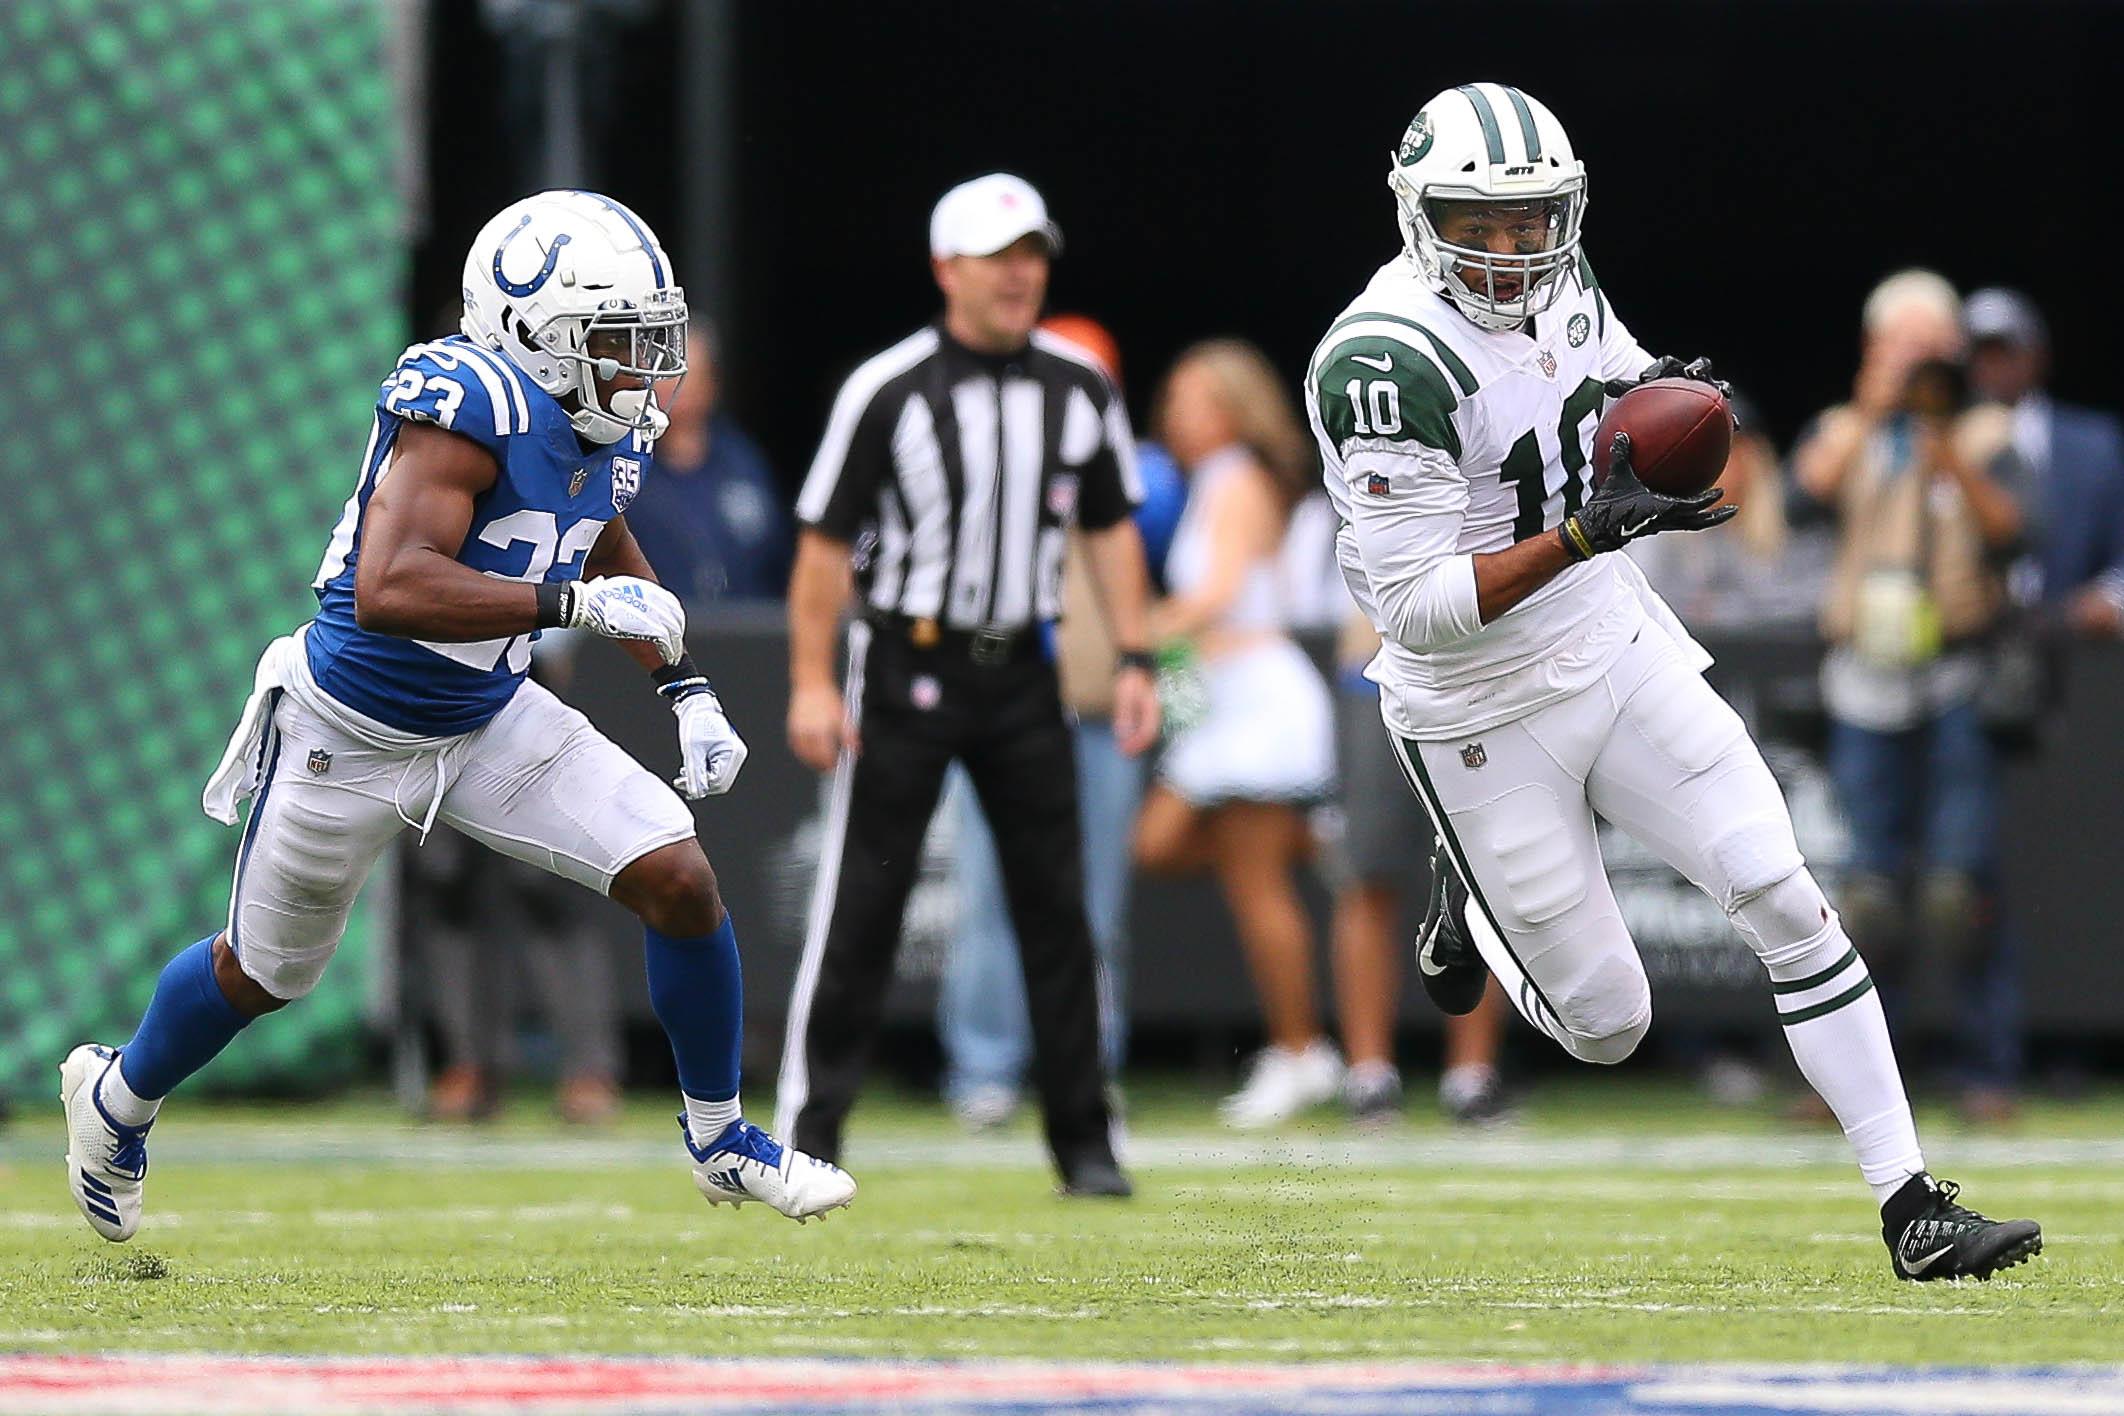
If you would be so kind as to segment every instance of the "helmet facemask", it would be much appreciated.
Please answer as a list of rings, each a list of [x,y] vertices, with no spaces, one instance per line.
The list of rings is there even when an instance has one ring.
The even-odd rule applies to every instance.
[[[1584,177],[1575,173],[1551,192],[1507,195],[1429,186],[1420,192],[1398,169],[1391,178],[1407,253],[1423,274],[1471,321],[1490,331],[1512,329],[1551,307],[1565,289],[1564,274],[1575,265],[1585,202]],[[1509,225],[1529,227],[1510,254],[1500,254],[1482,247],[1449,243],[1439,230],[1459,208],[1484,208]]]
[[[555,319],[552,331],[533,331],[532,340],[553,349],[558,356],[572,365],[577,406],[569,418],[578,433],[593,443],[610,444],[637,432],[653,442],[669,424],[657,398],[657,384],[668,384],[667,396],[687,372],[686,335],[688,312],[682,289],[674,287],[649,293],[639,302],[614,301],[587,317]],[[598,380],[639,379],[638,386],[613,389],[608,398],[600,399]]]

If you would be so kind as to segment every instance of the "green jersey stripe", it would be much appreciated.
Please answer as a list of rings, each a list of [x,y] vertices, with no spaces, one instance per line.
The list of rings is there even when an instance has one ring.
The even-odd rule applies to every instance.
[[[1507,160],[1501,129],[1494,109],[1487,96],[1474,85],[1462,85],[1456,90],[1470,101],[1483,132],[1490,162],[1494,164],[1504,164]]]
[[[1787,1014],[1780,1014],[1780,1022],[1782,1026],[1789,1028],[1838,1010],[1855,1001],[1874,988],[1874,979],[1869,974],[1851,988],[1833,998]]]
[[[1801,992],[1828,982],[1836,975],[1844,970],[1858,957],[1854,944],[1831,966],[1804,978],[1783,982],[1772,982],[1772,993],[1781,994]]]
[[[1435,351],[1465,398],[1477,392],[1479,384],[1471,368],[1448,344],[1419,323],[1402,316],[1372,312],[1349,316],[1332,326],[1323,340],[1324,349],[1339,331],[1361,322],[1380,322],[1408,328],[1421,334]]]
[[[1531,110],[1522,93],[1515,88],[1506,87],[1505,92],[1516,113],[1527,150],[1527,157],[1530,162],[1539,160],[1542,154],[1539,135]]]

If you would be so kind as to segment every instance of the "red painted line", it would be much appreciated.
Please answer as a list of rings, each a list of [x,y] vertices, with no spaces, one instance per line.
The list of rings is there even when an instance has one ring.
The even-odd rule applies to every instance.
[[[1477,1390],[1628,1376],[1631,1368],[1368,1364],[1325,1366],[1060,1366],[1036,1363],[943,1364],[820,1361],[732,1362],[641,1359],[446,1358],[350,1359],[251,1358],[145,1354],[136,1356],[0,1356],[0,1413],[24,1409],[23,1400],[80,1399],[100,1410],[342,1411],[475,1409],[500,1403],[516,1407],[608,1405],[634,1410],[671,1403],[699,1410],[933,1398],[1034,1400],[1338,1388],[1396,1388],[1412,1383]]]

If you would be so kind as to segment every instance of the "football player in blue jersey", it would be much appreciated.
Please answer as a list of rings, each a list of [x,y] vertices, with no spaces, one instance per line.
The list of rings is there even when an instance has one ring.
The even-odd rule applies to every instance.
[[[684,376],[687,305],[657,239],[629,209],[596,193],[555,190],[511,204],[482,229],[465,261],[462,334],[409,347],[381,388],[360,473],[313,584],[321,605],[314,620],[268,647],[237,731],[204,793],[207,813],[230,825],[249,795],[226,925],[178,954],[162,973],[146,1014],[125,1046],[81,1045],[61,1064],[71,1194],[91,1226],[108,1241],[128,1240],[140,1222],[148,1133],[163,1098],[255,1019],[303,996],[318,982],[370,867],[398,832],[443,821],[484,844],[607,894],[643,919],[650,1000],[672,1043],[684,1104],[680,1122],[696,1185],[712,1203],[760,1201],[797,1220],[848,1204],[857,1188],[847,1173],[787,1147],[742,1119],[739,1097],[741,970],[732,924],[680,796],[525,673],[540,628],[577,628],[621,640],[675,710],[684,768],[674,785],[689,799],[728,791],[748,751],[685,649],[682,605],[658,583],[623,519],[665,420],[655,390]]]

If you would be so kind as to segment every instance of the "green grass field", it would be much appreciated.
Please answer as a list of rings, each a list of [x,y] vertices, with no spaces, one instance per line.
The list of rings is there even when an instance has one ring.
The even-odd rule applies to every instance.
[[[1933,1163],[1984,1210],[2042,1219],[2048,1252],[1988,1284],[1906,1286],[1889,1277],[1873,1211],[1837,1136],[1708,1106],[1679,1088],[1597,1076],[1543,1087],[1513,1130],[1468,1137],[1417,1113],[1397,1132],[1358,1137],[1331,1113],[1278,1138],[1237,1137],[1214,1127],[1205,1095],[1169,1087],[1137,1096],[1131,1124],[1139,1198],[1124,1204],[1056,1199],[1029,1122],[1000,1138],[962,1139],[932,1102],[870,1098],[857,1114],[848,1161],[864,1187],[852,1210],[802,1228],[759,1208],[711,1210],[691,1190],[667,1107],[639,1104],[609,1133],[559,1132],[528,1099],[495,1124],[467,1132],[405,1123],[377,1099],[295,1108],[175,1102],[157,1133],[146,1228],[123,1248],[94,1238],[65,1197],[56,1103],[18,1116],[0,1145],[0,1351],[449,1352],[1186,1360],[2116,1362],[2124,1356],[2124,1096],[2076,1106],[2035,1105],[2014,1134],[1971,1135],[1931,1112],[1921,1118]]]

